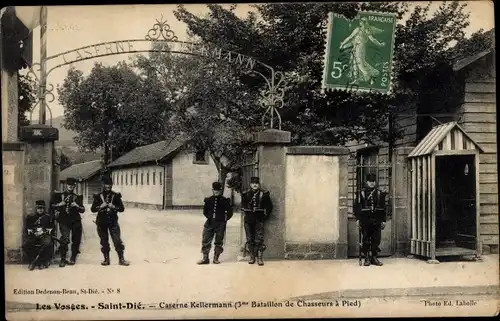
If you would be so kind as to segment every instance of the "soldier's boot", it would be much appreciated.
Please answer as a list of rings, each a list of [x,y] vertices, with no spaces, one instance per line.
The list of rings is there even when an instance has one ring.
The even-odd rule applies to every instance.
[[[30,264],[29,264],[28,268],[30,271],[34,270],[36,265],[35,266],[35,262],[34,262]]]
[[[250,264],[254,264],[256,262],[256,258],[255,253],[256,252],[252,251],[250,253],[250,258],[248,262]]]
[[[101,265],[106,266],[110,265],[110,259],[109,252],[107,253],[103,253],[104,259],[105,260],[101,262]]]
[[[214,253],[214,257],[213,262],[215,264],[220,264],[219,257],[220,257],[220,253]]]
[[[118,252],[119,261],[119,265],[125,266],[129,266],[130,264],[130,262],[129,262],[124,259],[124,255],[122,251]]]
[[[77,254],[72,254],[70,258],[69,262],[66,263],[69,265],[75,265],[76,263]]]
[[[371,264],[371,260],[369,255],[367,253],[365,256],[364,264],[362,265],[366,266],[370,266]]]
[[[264,265],[263,258],[263,251],[258,251],[257,262],[259,266],[263,266]]]
[[[210,262],[209,257],[209,253],[203,253],[203,258],[196,263],[199,265],[209,264]],[[214,260],[215,262],[215,257]]]
[[[375,254],[374,256],[372,256],[371,260],[371,264],[375,265],[376,266],[381,266],[384,264],[381,261],[380,262]]]
[[[66,258],[66,254],[61,254],[61,259],[59,265],[59,267],[65,267],[67,262]]]

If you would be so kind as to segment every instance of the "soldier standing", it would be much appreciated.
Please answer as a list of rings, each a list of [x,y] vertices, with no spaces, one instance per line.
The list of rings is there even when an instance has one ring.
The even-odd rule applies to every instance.
[[[35,202],[36,209],[35,213],[29,214],[26,218],[27,239],[25,245],[25,250],[30,263],[29,266],[29,270],[33,270],[37,266],[41,269],[48,268],[50,259],[52,254],[53,244],[51,234],[54,227],[54,223],[53,219],[46,211],[46,206],[45,201],[39,200]]]
[[[76,186],[76,180],[73,178],[67,178],[66,183],[66,191],[62,193],[55,193],[51,202],[55,212],[56,219],[59,225],[61,236],[61,244],[59,248],[61,256],[60,267],[64,267],[66,264],[71,265],[75,265],[77,256],[80,252],[80,245],[83,231],[80,213],[85,213],[85,208],[83,205],[83,196],[75,194],[74,190]],[[69,263],[66,259],[70,235],[71,233],[71,257]]]
[[[357,194],[355,206],[355,213],[357,224],[361,227],[362,239],[362,246],[361,250],[365,257],[364,266],[368,266],[371,264],[378,266],[382,266],[384,264],[378,260],[377,255],[380,250],[379,246],[381,242],[381,230],[385,229],[386,216],[385,201],[386,193],[379,190],[376,186],[376,177],[373,173],[366,176],[366,186],[360,191]]]
[[[247,243],[247,248],[250,254],[249,264],[254,264],[256,256],[259,267],[260,266],[264,265],[263,258],[263,253],[266,248],[264,241],[264,222],[271,214],[273,207],[269,191],[261,189],[260,182],[258,177],[251,177],[250,184],[251,189],[242,194],[242,210],[245,214],[244,219],[244,224]]]
[[[106,266],[110,265],[110,254],[109,234],[111,238],[119,258],[119,265],[128,266],[131,264],[124,259],[124,245],[121,239],[120,227],[118,223],[118,212],[124,212],[124,207],[121,194],[116,192],[112,191],[112,185],[113,183],[111,177],[104,176],[102,180],[104,185],[102,193],[94,194],[94,199],[91,208],[91,213],[97,213],[97,217],[95,222],[97,226],[97,231],[100,238],[101,250],[105,260],[100,264]]]
[[[225,235],[227,221],[231,219],[233,215],[233,209],[230,199],[222,196],[222,184],[218,182],[214,182],[212,185],[213,195],[204,199],[204,203],[203,214],[207,219],[204,225],[202,237],[202,246],[201,250],[203,255],[203,259],[196,263],[199,264],[209,264],[209,254],[212,241],[215,235],[215,239],[214,246],[215,244],[213,264],[220,264],[219,258],[224,249],[223,248],[223,243]]]

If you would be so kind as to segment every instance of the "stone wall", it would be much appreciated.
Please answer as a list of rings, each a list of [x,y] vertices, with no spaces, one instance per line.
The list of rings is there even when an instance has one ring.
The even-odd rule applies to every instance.
[[[23,238],[24,214],[23,201],[24,181],[24,145],[20,143],[8,143],[4,142],[2,147],[3,169],[3,218],[4,240],[4,258],[6,263],[20,262],[22,257],[21,252]]]
[[[2,134],[2,152],[3,174],[3,217],[4,239],[4,259],[6,263],[21,262],[22,254],[21,248],[23,239],[23,228],[24,224],[23,215],[24,211],[23,188],[24,184],[23,180],[24,166],[24,144],[18,141],[18,119],[17,115],[18,105],[17,73],[12,73],[2,70],[1,75]]]
[[[347,169],[348,164],[347,149],[338,147],[326,146],[319,146],[309,147],[288,147],[286,151],[287,155],[286,170],[286,196],[285,219],[286,232],[285,243],[285,259],[330,259],[347,258]]]
[[[260,181],[263,189],[270,191],[271,199],[273,203],[273,211],[265,225],[264,241],[267,246],[263,258],[272,259],[334,259],[347,257],[347,240],[348,190],[347,186],[348,164],[348,149],[341,147],[323,146],[287,147],[291,139],[290,133],[281,130],[269,129],[257,134],[255,141],[258,148],[259,170]],[[241,239],[245,240],[245,231],[241,229]]]

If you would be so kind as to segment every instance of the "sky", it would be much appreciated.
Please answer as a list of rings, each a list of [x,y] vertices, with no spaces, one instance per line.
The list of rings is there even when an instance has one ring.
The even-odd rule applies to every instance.
[[[55,55],[59,53],[102,42],[131,39],[143,39],[156,22],[156,19],[164,18],[175,33],[179,40],[186,40],[186,25],[175,18],[173,12],[177,5],[107,5],[105,6],[48,6],[47,31],[47,56]],[[470,13],[470,26],[464,31],[468,35],[482,28],[488,30],[494,27],[494,13],[492,1],[468,1],[467,9]],[[47,84],[52,84],[54,88],[55,100],[48,103],[54,118],[63,115],[63,107],[58,103],[56,89],[57,85],[62,84],[70,65],[54,69],[47,78]],[[131,56],[126,54],[122,54],[83,61],[75,63],[74,67],[81,70],[87,75],[96,61],[107,65],[113,65],[122,60],[128,60]],[[39,62],[40,27],[36,27],[33,32],[33,62]],[[197,14],[204,14],[209,11],[205,4],[190,4],[184,6],[191,12]],[[236,11],[237,16],[244,17],[253,8],[248,4],[238,4]],[[442,3],[437,1],[432,3],[431,9],[435,10]],[[33,120],[38,119],[38,108],[33,111]],[[427,4],[425,2],[412,2],[411,6]],[[48,66],[49,70],[51,66],[50,60]]]

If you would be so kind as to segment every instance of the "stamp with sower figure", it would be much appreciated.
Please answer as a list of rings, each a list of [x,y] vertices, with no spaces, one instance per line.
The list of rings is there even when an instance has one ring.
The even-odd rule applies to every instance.
[[[365,92],[376,92],[386,94],[390,94],[392,83],[392,71],[396,18],[395,13],[361,12],[352,20],[330,11],[327,37],[323,82],[322,89],[331,90],[351,90]]]

